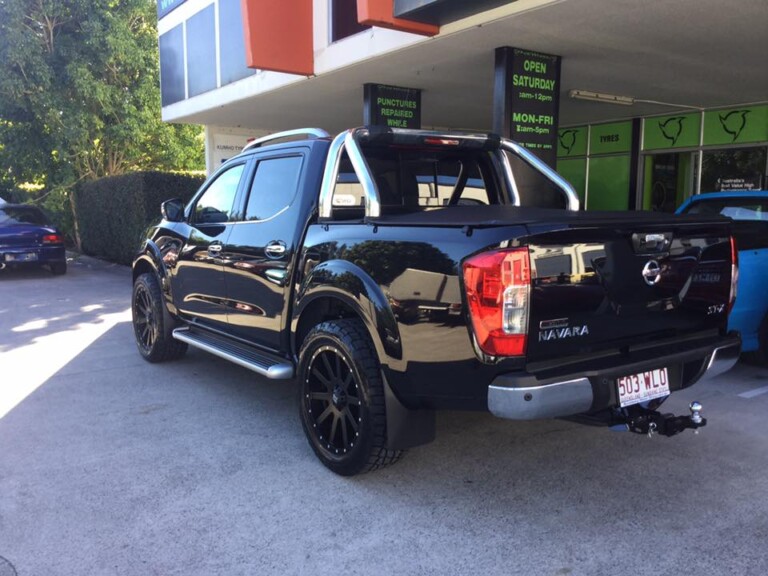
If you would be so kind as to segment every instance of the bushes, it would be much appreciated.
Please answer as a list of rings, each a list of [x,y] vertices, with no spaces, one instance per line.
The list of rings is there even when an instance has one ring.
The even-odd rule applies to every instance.
[[[118,176],[104,178],[79,186],[75,193],[75,201],[78,228],[83,251],[88,254],[121,264],[130,264],[139,247],[147,227],[160,219],[160,203],[171,198],[180,198],[187,202],[204,181],[204,177],[152,172],[138,172]]]

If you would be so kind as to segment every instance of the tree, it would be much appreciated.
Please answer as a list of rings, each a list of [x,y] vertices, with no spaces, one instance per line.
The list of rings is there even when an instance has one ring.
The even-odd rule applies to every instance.
[[[152,0],[0,0],[0,184],[29,182],[45,186],[49,208],[65,206],[71,187],[78,182],[143,169],[176,170],[203,168],[202,134],[198,126],[163,124],[160,115],[159,73],[155,5]]]

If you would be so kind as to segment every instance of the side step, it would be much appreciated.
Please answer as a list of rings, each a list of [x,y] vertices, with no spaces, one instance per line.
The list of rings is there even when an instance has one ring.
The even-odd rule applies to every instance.
[[[291,379],[294,374],[294,365],[284,359],[212,333],[195,330],[186,327],[173,330],[172,335],[176,339],[232,362],[255,372],[270,379]]]

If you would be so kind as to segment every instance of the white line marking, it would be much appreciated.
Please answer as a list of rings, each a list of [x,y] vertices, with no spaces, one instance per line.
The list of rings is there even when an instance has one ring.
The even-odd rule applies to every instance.
[[[768,386],[758,388],[750,391],[739,394],[738,396],[742,398],[750,399],[760,395],[768,393]]]

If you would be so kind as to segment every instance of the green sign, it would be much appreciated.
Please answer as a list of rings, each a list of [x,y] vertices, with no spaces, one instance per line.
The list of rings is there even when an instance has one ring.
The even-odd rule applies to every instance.
[[[550,165],[554,166],[556,157],[558,116],[559,109],[560,57],[516,48],[512,48],[511,71],[512,75],[511,90],[511,124],[510,133],[512,138],[527,148]]]
[[[625,153],[631,151],[632,137],[632,122],[620,122],[618,123],[591,125],[590,146],[590,156],[595,155],[604,154]]]
[[[364,123],[368,125],[386,126],[393,128],[420,129],[421,125],[421,90],[369,83],[364,85]]]
[[[495,57],[493,120],[493,130],[500,135],[514,140],[529,150],[550,166],[554,167],[557,155],[557,138],[560,88],[560,57],[506,46],[495,49]]]
[[[571,127],[558,130],[558,143],[557,154],[558,158],[569,157],[585,156],[587,151],[587,145],[588,127],[584,126],[580,127]]]
[[[586,167],[587,159],[583,157],[581,158],[572,158],[562,157],[558,159],[556,168],[557,172],[569,182],[575,189],[580,200],[583,209],[584,205],[586,182]]]
[[[704,125],[704,145],[724,145],[768,141],[768,105],[752,107],[744,107],[722,110],[713,110],[705,112]]]
[[[589,168],[588,191],[586,205],[586,210],[612,210],[625,211],[630,209],[629,198],[631,163],[629,155],[618,155],[606,157],[591,158]]]
[[[645,118],[644,123],[643,150],[651,150],[694,147],[699,147],[701,117],[700,113],[675,114],[659,117]]]

